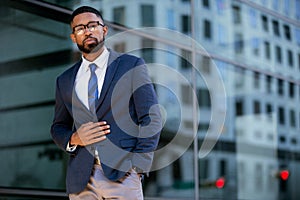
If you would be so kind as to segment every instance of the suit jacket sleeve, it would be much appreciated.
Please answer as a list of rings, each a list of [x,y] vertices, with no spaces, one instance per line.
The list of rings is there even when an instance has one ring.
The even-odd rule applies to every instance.
[[[60,80],[58,77],[56,84],[56,92],[55,96],[56,100],[55,105],[55,111],[53,123],[51,127],[51,135],[55,143],[63,150],[67,152],[66,149],[68,143],[73,133],[72,126],[73,128],[73,119],[65,104],[63,100],[62,93],[60,89]],[[71,152],[74,153],[76,152]]]
[[[158,144],[162,123],[160,111],[156,94],[152,83],[148,74],[147,67],[142,59],[139,59],[136,65],[133,76],[133,82],[132,82],[134,90],[133,93],[133,101],[134,105],[137,115],[139,126],[139,135],[137,140],[137,144],[134,150],[134,154],[132,160],[132,165],[140,169],[144,172],[149,172],[152,164],[154,152],[156,149]]]

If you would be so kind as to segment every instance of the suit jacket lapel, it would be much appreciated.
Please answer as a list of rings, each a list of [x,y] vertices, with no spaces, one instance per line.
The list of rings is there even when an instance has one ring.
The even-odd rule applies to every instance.
[[[105,97],[113,79],[118,66],[119,59],[118,59],[121,54],[118,53],[109,49],[110,53],[108,61],[108,64],[105,76],[104,81],[98,102],[96,102],[96,110],[98,110],[100,106],[105,98]]]

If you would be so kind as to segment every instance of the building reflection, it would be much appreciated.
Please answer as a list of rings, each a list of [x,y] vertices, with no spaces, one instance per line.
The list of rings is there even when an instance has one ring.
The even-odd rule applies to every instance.
[[[0,157],[2,161],[0,187],[12,188],[64,190],[65,167],[67,158],[56,147],[50,139],[49,130],[53,114],[55,78],[80,56],[69,39],[69,28],[66,18],[71,10],[81,5],[91,5],[101,10],[110,28],[107,45],[117,51],[135,54],[144,58],[147,64],[159,98],[165,122],[156,159],[150,177],[144,182],[146,198],[195,199],[198,194],[200,199],[283,199],[294,200],[299,199],[300,193],[297,188],[297,181],[300,177],[299,169],[300,165],[300,112],[298,104],[300,97],[299,77],[300,63],[300,0],[259,0],[253,1],[235,0],[225,1],[191,0],[142,1],[138,0],[98,1],[56,1],[52,0],[19,2],[7,0],[0,3],[1,23],[6,28],[1,29],[0,84],[2,94],[0,98]],[[289,177],[284,181],[280,173],[287,169]],[[197,146],[192,142],[197,139]],[[49,14],[49,10],[57,14]]]

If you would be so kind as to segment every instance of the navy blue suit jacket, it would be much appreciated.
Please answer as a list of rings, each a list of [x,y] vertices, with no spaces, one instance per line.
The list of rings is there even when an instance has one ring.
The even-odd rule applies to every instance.
[[[96,147],[99,153],[103,170],[107,178],[113,181],[116,181],[123,177],[133,166],[137,167],[147,174],[150,170],[153,159],[153,152],[156,148],[158,143],[161,126],[161,118],[156,95],[148,74],[146,65],[142,59],[137,57],[126,54],[119,54],[109,49],[110,53],[107,69],[100,97],[96,103],[96,116],[89,112],[78,99],[74,89],[75,78],[82,61],[80,61],[64,72],[57,78],[56,87],[56,95],[55,114],[51,130],[51,134],[54,141],[62,150],[66,151],[67,144],[70,140],[73,133],[79,128],[81,124],[91,121],[106,121],[110,126],[111,133],[107,135],[107,139],[96,144],[84,147],[78,146],[74,152],[68,152],[70,157],[67,169],[67,175],[66,179],[67,193],[76,193],[82,191],[87,184],[91,176],[94,163],[93,147]]]

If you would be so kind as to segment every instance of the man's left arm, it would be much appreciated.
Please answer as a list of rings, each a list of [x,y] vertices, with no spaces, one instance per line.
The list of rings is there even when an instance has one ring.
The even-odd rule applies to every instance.
[[[132,160],[133,168],[139,173],[145,173],[149,172],[152,164],[154,152],[156,150],[158,143],[162,126],[162,121],[160,111],[156,94],[152,83],[148,73],[147,67],[142,59],[138,59],[137,65],[134,70],[133,79],[133,99],[135,108],[137,115],[139,126],[139,135],[137,139],[137,142]]]

